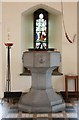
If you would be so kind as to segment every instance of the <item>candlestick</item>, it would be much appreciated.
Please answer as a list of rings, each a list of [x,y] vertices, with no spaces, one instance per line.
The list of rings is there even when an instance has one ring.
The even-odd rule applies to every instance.
[[[6,84],[6,91],[9,92],[11,91],[11,80],[10,67],[10,49],[12,45],[13,47],[13,43],[5,43],[5,45],[7,48],[7,71]]]

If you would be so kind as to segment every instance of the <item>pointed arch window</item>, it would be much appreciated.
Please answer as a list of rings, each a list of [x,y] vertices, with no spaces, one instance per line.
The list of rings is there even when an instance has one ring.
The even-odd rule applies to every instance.
[[[48,47],[48,12],[43,9],[39,9],[35,11],[34,14],[34,48],[37,49],[47,49]]]

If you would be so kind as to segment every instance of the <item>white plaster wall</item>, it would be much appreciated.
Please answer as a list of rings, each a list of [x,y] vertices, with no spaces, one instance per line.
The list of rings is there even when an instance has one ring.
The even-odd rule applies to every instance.
[[[79,77],[79,1],[77,4],[77,71]],[[79,81],[78,84],[79,86]],[[79,90],[79,89],[78,88],[78,90]]]
[[[72,74],[77,74],[77,36],[76,37],[75,42],[73,44],[69,43],[63,33],[62,35],[62,70],[64,75],[67,74],[71,73]],[[72,39],[75,33],[77,35],[77,3],[71,2],[73,3],[64,3],[64,17],[66,28],[66,29],[71,40],[72,40]],[[74,90],[74,81],[69,81],[69,90]]]
[[[53,48],[51,47],[55,48],[55,34],[56,30],[55,32],[56,24],[56,16],[52,14],[49,14],[49,21],[48,26],[49,24],[48,32],[49,30],[48,36],[49,40],[48,43],[49,43],[48,46],[49,48]],[[49,41],[50,41],[51,42],[49,42]]]
[[[3,47],[2,42],[2,3],[0,1],[0,99],[3,95],[3,91],[2,93],[3,89],[2,85],[3,86],[2,82],[3,84],[2,77],[2,45]]]
[[[11,3],[7,2],[6,4],[4,1],[3,6],[3,42],[7,41],[7,30],[9,27],[11,38],[11,40],[10,41],[14,43],[14,44],[11,50],[11,77],[12,91],[21,91],[19,90],[25,91],[30,88],[31,84],[31,77],[27,76],[22,76],[18,75],[22,72],[22,59],[21,48],[21,44],[24,44],[21,41],[21,13],[24,11],[29,10],[27,9],[34,7],[32,6],[38,5],[38,7],[40,3],[22,3]],[[75,40],[74,44],[70,44],[66,39],[63,32],[62,33],[62,42],[61,40],[62,46],[62,72],[65,74],[72,73],[76,74],[77,72],[77,40]],[[73,34],[77,33],[77,3],[66,3],[68,2],[64,3],[64,17],[67,30],[67,31],[72,39]],[[53,80],[53,85],[56,91],[64,90],[64,76],[55,77],[54,75]],[[60,3],[55,3],[56,2],[52,3],[42,3],[45,5],[49,6],[58,10],[61,11]],[[5,76],[6,72],[5,70],[6,62],[5,47],[2,46],[3,50],[3,57],[4,65],[3,63],[4,68],[3,72],[3,76]],[[73,82],[70,84],[72,87],[71,89],[73,89]],[[27,44],[29,44],[29,41],[27,41]],[[5,81],[6,78],[2,79]]]
[[[63,69],[63,73],[66,74],[70,73],[75,74],[77,74],[77,35],[75,41],[73,44],[69,43],[63,33],[62,35],[62,52],[63,50],[62,55],[63,53],[62,58],[63,65],[62,63]],[[73,3],[74,2],[70,3],[64,3],[64,17],[65,21],[66,29],[71,40],[72,40],[74,34],[78,35],[77,34],[77,3]]]
[[[33,48],[34,47],[33,42],[33,38],[34,40],[33,35],[34,31],[33,30],[33,14],[32,13],[25,16],[23,14],[21,18],[22,24],[21,26],[22,30],[21,35],[22,35],[21,39],[21,43],[22,51],[21,49],[22,53],[28,49],[29,48]]]

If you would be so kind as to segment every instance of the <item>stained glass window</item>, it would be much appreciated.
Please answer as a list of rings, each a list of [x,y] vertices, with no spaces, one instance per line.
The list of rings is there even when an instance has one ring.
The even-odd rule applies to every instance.
[[[39,49],[44,49],[48,48],[48,12],[43,9],[38,9],[38,10],[34,12],[34,48]]]

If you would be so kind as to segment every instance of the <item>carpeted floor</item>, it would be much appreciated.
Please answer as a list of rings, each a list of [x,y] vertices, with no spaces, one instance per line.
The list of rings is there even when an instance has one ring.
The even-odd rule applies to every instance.
[[[66,108],[64,112],[52,113],[52,120],[79,120],[79,115],[78,117],[79,113],[79,100],[78,102],[76,98],[75,100],[72,99],[68,100],[66,100]],[[27,113],[23,112],[19,113],[18,109],[17,104],[14,104],[10,105],[10,106],[7,112],[2,118],[1,120],[50,120],[48,119],[45,117],[45,118],[41,117],[40,118],[38,117],[37,119],[33,118],[33,114],[30,114],[30,115]],[[41,116],[39,113],[38,116]],[[45,114],[43,115],[45,116]]]
[[[78,103],[77,100],[75,103],[75,100],[72,104],[72,102],[67,102],[66,104],[66,108],[64,112],[52,113],[52,120],[78,120],[78,108],[77,110],[78,106],[77,107]],[[47,117],[43,118],[45,117],[38,117],[37,119],[33,119],[33,114],[29,114],[24,112],[19,112],[21,113],[18,112],[17,105],[14,106],[13,104],[11,107],[10,105],[9,112],[6,114],[7,115],[0,120],[50,120],[45,118]],[[37,116],[43,116],[41,115],[45,116],[46,115],[48,118],[48,114],[41,114],[42,115],[38,114]]]

